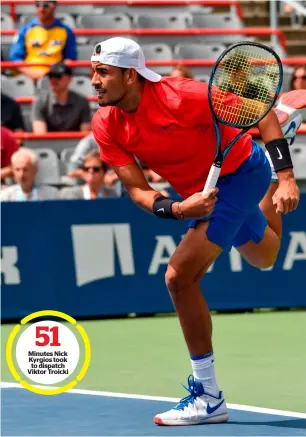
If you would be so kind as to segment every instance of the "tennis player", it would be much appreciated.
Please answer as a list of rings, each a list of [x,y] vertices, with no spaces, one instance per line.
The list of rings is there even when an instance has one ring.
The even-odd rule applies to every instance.
[[[293,173],[290,154],[276,115],[272,110],[259,124],[259,130],[269,152],[278,177],[278,184],[271,185],[271,169],[265,154],[249,134],[245,134],[234,146],[224,161],[220,178],[217,187],[202,195],[203,188],[216,151],[216,141],[212,115],[209,108],[207,84],[188,79],[173,77],[163,78],[145,67],[145,60],[142,50],[136,42],[123,38],[112,38],[96,45],[91,59],[94,72],[92,82],[98,94],[99,108],[92,121],[93,134],[101,150],[101,159],[113,166],[118,176],[126,187],[132,200],[140,207],[162,219],[189,220],[189,229],[170,260],[165,280],[178,315],[189,351],[193,373],[188,379],[189,395],[171,410],[155,416],[155,423],[161,425],[188,425],[227,422],[228,416],[225,401],[216,381],[212,340],[212,325],[208,307],[199,286],[201,278],[223,250],[229,251],[233,245],[251,265],[263,269],[274,265],[280,246],[281,232],[281,215],[297,209],[299,192]],[[177,202],[165,197],[150,187],[135,160],[135,156],[171,184],[184,200]],[[237,129],[221,125],[222,147],[226,146],[237,133]]]

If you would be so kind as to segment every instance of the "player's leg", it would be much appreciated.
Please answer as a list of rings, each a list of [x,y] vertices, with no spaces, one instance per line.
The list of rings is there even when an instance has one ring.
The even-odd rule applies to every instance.
[[[282,218],[281,214],[276,213],[276,209],[272,202],[272,198],[276,191],[278,187],[278,182],[272,181],[266,194],[262,200],[259,205],[260,208],[267,220],[269,226],[275,233],[280,239],[282,235]]]
[[[267,225],[263,238],[258,245],[251,241],[237,248],[243,257],[253,266],[261,268],[267,268],[273,265],[276,259],[280,245],[280,241],[282,234],[282,216],[276,212],[275,207],[272,202],[272,198],[278,187],[278,179],[269,155],[266,151],[266,156],[271,166],[272,176],[270,187],[259,205],[261,210],[267,221]],[[306,112],[306,90],[293,91],[283,94],[277,107],[276,111],[284,136],[287,140],[289,145],[293,144],[297,131]],[[244,233],[242,228],[241,233]]]
[[[295,90],[283,94],[275,110],[283,133],[288,142],[289,146],[293,144],[295,139],[296,134],[301,124],[303,119],[306,115],[306,90]],[[282,231],[282,218],[280,214],[276,213],[275,207],[273,205],[272,198],[276,191],[278,186],[278,178],[269,155],[266,151],[266,155],[271,167],[272,175],[271,184],[266,194],[260,203],[260,207],[267,220],[269,227],[276,233],[278,237],[281,237]]]
[[[206,230],[209,222],[202,222],[195,228],[189,230],[181,242],[170,260],[166,274],[166,284],[178,315],[179,319],[189,351],[191,356],[197,356],[206,354],[212,351],[211,335],[212,333],[211,318],[207,304],[204,298],[199,285],[202,277],[210,266],[220,254],[222,250],[219,246],[209,241],[206,234]]]
[[[280,247],[282,231],[282,220],[281,215],[276,213],[276,210],[272,202],[272,197],[277,189],[278,183],[272,182],[266,194],[260,203],[256,211],[248,218],[246,222],[239,231],[238,235],[235,238],[234,244],[242,256],[250,265],[263,269],[271,267],[275,263]],[[259,234],[263,234],[259,241],[248,241],[250,229],[259,228]]]
[[[159,424],[176,425],[180,424],[217,423],[226,421],[228,417],[225,402],[216,382],[211,340],[211,325],[209,312],[199,286],[201,278],[220,253],[222,249],[229,250],[236,236],[249,215],[258,208],[258,204],[263,197],[268,188],[271,177],[270,167],[261,148],[254,142],[252,153],[249,159],[233,174],[220,179],[217,185],[219,189],[218,198],[213,212],[210,217],[202,220],[192,220],[189,225],[190,229],[171,258],[166,275],[166,282],[177,312],[190,354],[193,373],[188,382],[190,395],[185,398],[173,409],[155,417],[155,423]],[[261,239],[264,227],[258,236],[248,235],[246,241],[256,238]],[[266,220],[262,214],[265,227]]]
[[[161,425],[190,425],[202,423],[220,423],[229,420],[223,394],[219,391],[216,380],[214,366],[214,360],[211,337],[212,333],[211,319],[208,307],[199,285],[202,277],[221,252],[222,248],[218,245],[208,240],[206,232],[210,222],[201,222],[196,227],[189,229],[171,258],[166,274],[166,283],[178,316],[190,355],[193,372],[188,381],[190,395],[182,400],[176,407],[165,413],[159,414],[153,419],[155,423]]]

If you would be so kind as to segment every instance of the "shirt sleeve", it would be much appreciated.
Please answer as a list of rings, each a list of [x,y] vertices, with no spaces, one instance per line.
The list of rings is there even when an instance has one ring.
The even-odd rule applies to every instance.
[[[117,129],[116,122],[113,118],[111,121],[109,114],[102,115],[101,110],[98,110],[92,120],[92,129],[94,137],[100,149],[100,156],[102,160],[113,166],[118,167],[126,165],[135,163],[134,156],[128,152],[122,147],[117,143],[115,136],[113,132]],[[110,111],[110,109],[105,107],[106,111]]]
[[[66,59],[77,60],[77,46],[75,34],[73,32],[70,28],[66,27],[67,34],[67,38],[63,53],[64,59],[65,60]]]
[[[36,98],[32,106],[32,121],[42,121],[46,122],[46,120],[43,111],[43,103],[40,97]]]
[[[19,32],[11,47],[10,54],[10,60],[13,61],[22,61],[24,60],[26,56],[25,37],[27,31],[27,27],[22,27],[19,31]]]

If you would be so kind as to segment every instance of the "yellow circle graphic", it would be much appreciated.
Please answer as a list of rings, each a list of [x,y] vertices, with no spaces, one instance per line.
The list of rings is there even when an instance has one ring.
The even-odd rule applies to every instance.
[[[6,350],[6,359],[10,371],[15,380],[21,384],[24,388],[37,394],[46,395],[55,395],[66,392],[76,386],[76,384],[84,378],[90,364],[91,356],[91,348],[89,339],[85,330],[74,318],[62,312],[51,310],[44,310],[42,311],[34,312],[21,320],[21,325],[16,325],[13,329],[8,340]],[[79,332],[85,347],[85,356],[83,365],[79,373],[74,380],[62,387],[51,389],[46,389],[34,386],[25,381],[21,378],[14,365],[12,354],[14,340],[22,325],[24,325],[30,321],[39,317],[43,317],[46,316],[51,316],[63,319],[76,326],[76,328]]]

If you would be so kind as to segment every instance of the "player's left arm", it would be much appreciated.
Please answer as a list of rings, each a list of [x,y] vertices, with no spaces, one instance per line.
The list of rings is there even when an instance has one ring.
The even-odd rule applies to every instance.
[[[275,112],[272,109],[266,116],[266,117],[257,124],[262,138],[266,146],[266,148],[271,158],[274,168],[277,173],[279,184],[277,189],[272,199],[273,204],[276,208],[276,212],[285,214],[296,209],[298,205],[300,196],[299,189],[296,182],[293,171],[293,167],[290,155],[289,147],[286,139],[284,139],[282,131]]]

